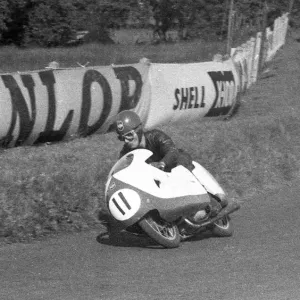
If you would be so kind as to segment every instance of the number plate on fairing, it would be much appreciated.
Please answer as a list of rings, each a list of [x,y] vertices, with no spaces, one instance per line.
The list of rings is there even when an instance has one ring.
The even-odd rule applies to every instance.
[[[121,189],[116,192],[110,197],[108,205],[110,211],[114,218],[120,221],[123,221],[128,219],[135,215],[136,213],[139,209],[141,205],[141,200],[139,194],[133,190],[129,189]]]

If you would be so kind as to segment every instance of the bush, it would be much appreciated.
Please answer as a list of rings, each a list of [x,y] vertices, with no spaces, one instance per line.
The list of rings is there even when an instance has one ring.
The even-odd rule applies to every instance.
[[[47,47],[52,46],[57,46],[66,44],[71,38],[73,33],[72,29],[73,27],[73,20],[70,18],[73,7],[67,3],[59,0],[53,0],[51,1],[41,1],[34,6],[30,11],[28,17],[28,23],[25,30],[24,43],[25,45],[34,44]]]

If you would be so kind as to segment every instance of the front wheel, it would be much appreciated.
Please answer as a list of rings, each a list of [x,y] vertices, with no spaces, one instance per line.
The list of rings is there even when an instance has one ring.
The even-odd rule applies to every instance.
[[[158,214],[148,214],[141,220],[139,222],[140,227],[146,232],[149,237],[150,237],[159,244],[166,248],[175,248],[179,246],[180,242],[180,236],[179,231],[177,226],[169,223],[161,219]]]
[[[233,231],[234,231],[232,223],[231,224],[229,216],[224,216],[223,218],[213,223],[213,226],[212,231],[215,236],[222,237],[228,237],[233,235]]]

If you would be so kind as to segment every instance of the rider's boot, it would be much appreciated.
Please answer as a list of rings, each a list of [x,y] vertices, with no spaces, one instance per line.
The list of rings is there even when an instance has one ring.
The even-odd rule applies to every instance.
[[[198,210],[194,215],[187,218],[183,218],[179,225],[179,229],[182,240],[183,239],[187,238],[193,235],[199,230],[197,226],[198,225],[199,225],[204,221],[208,219],[209,215],[206,210]],[[192,224],[194,223],[195,225]]]
[[[220,205],[211,207],[211,209],[210,213],[212,217],[214,217],[218,215],[218,213],[228,205],[228,200],[226,195],[224,194],[216,194],[212,196],[220,203]]]
[[[192,223],[200,224],[204,222],[210,218],[210,217],[214,217],[218,215],[221,210],[225,208],[228,204],[228,202],[227,198],[225,194],[216,194],[212,196],[221,204],[213,206],[209,205],[205,210],[201,210],[197,211],[194,215],[188,218]],[[180,231],[182,238],[184,238],[192,235],[200,229],[196,229],[193,225],[183,222],[180,227]]]
[[[228,205],[228,200],[226,195],[224,194],[216,194],[215,196],[217,197],[223,209],[224,208]]]
[[[214,197],[220,204],[221,205],[207,207],[207,209],[198,211],[191,217],[191,221],[195,222],[196,223],[200,223],[207,219],[208,217],[209,216],[214,217],[224,208],[228,205],[228,201],[226,195],[224,194],[218,194],[214,195]]]

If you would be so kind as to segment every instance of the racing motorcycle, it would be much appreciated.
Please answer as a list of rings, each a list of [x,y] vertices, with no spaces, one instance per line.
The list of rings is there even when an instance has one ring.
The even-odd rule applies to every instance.
[[[157,243],[166,248],[174,248],[179,246],[180,242],[208,229],[216,236],[231,236],[233,232],[233,226],[229,215],[240,208],[239,204],[232,201],[223,209],[212,188],[222,190],[212,175],[196,162],[193,162],[194,168],[202,171],[204,180],[210,178],[206,182],[206,188],[191,172],[181,165],[175,167],[169,173],[155,167],[148,163],[153,153],[146,149],[136,149],[121,157],[111,169],[105,187],[105,198],[109,214],[113,221],[118,224],[119,230],[123,230],[136,235],[147,235]],[[201,220],[196,222],[192,216],[199,211],[205,212],[205,217]],[[109,228],[108,220],[102,222]],[[211,182],[209,187],[207,183]]]

